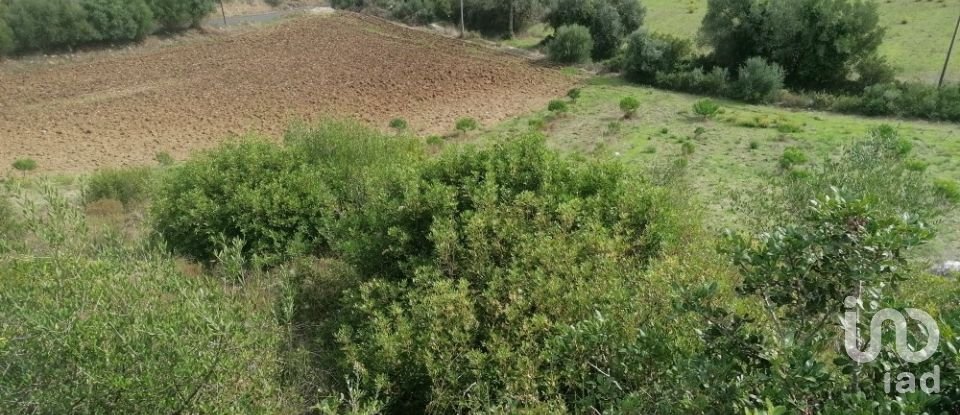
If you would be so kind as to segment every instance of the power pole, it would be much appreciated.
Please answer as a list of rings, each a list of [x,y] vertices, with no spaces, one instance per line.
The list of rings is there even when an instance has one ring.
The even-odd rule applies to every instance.
[[[957,23],[955,29],[948,51],[938,85],[938,88],[942,88],[944,82],[945,76],[952,53],[955,43],[958,31],[960,31],[960,17],[958,17]]]
[[[224,9],[223,0],[219,0],[222,15],[224,27],[228,26],[227,25],[227,22]]]

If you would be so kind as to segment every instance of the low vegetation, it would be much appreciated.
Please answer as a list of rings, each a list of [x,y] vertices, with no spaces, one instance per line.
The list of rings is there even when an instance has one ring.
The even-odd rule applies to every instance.
[[[0,56],[8,54],[19,54],[37,51],[53,51],[72,48],[86,44],[135,42],[158,30],[172,31],[195,27],[213,8],[214,0],[6,0],[0,7]]]

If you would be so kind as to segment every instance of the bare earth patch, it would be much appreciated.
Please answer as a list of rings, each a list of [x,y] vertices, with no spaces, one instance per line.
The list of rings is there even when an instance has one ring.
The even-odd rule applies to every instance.
[[[382,128],[390,118],[405,117],[413,129],[422,133],[448,133],[458,117],[471,116],[488,125],[544,105],[553,97],[560,96],[574,81],[558,71],[533,65],[525,59],[418,30],[412,30],[367,16],[339,12],[330,16],[303,17],[274,26],[163,48],[29,70],[8,70],[0,65],[0,171],[6,170],[17,157],[35,158],[43,172],[80,172],[100,167],[151,163],[157,152],[166,151],[180,159],[197,150],[211,147],[231,136],[260,131],[278,138],[292,119],[311,120],[326,117],[352,117]]]

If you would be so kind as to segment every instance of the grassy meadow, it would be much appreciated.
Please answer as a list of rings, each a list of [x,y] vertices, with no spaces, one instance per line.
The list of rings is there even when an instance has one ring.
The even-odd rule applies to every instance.
[[[887,28],[885,39],[879,51],[897,68],[901,79],[936,82],[939,77],[945,55],[960,9],[960,1],[954,0],[878,0],[882,26]],[[647,9],[645,25],[656,31],[684,37],[695,37],[707,8],[707,0],[647,0],[643,2]],[[948,71],[947,79],[955,82],[960,81],[960,62],[953,60]]]
[[[872,128],[885,124],[895,127],[899,134],[913,142],[913,155],[927,164],[931,176],[960,181],[960,125],[946,123],[851,116],[825,112],[801,111],[718,100],[722,113],[711,119],[704,119],[693,114],[692,105],[703,97],[639,86],[611,77],[597,77],[587,80],[576,103],[571,105],[568,112],[546,123],[544,130],[551,145],[562,150],[622,159],[629,165],[640,167],[663,164],[684,156],[684,143],[693,143],[692,153],[687,154],[689,174],[702,202],[708,207],[710,222],[718,228],[734,225],[735,218],[727,211],[730,194],[764,182],[765,175],[780,174],[778,164],[784,150],[789,147],[800,148],[813,163],[836,155],[841,148],[865,137]],[[960,217],[952,216],[942,227],[942,234],[929,247],[928,256],[934,260],[953,259],[960,250]],[[545,109],[504,123],[487,133],[487,137],[504,136],[529,128],[530,123],[550,117]],[[634,117],[625,120],[617,102],[628,95],[637,98],[642,104]]]

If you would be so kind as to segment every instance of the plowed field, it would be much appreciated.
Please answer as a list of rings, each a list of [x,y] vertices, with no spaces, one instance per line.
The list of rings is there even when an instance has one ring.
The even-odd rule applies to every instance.
[[[29,157],[37,160],[41,170],[51,172],[78,172],[100,167],[151,163],[157,152],[165,151],[180,159],[195,150],[211,147],[232,135],[261,132],[278,137],[292,119],[311,120],[331,116],[356,118],[382,128],[393,117],[405,117],[415,131],[426,133],[449,132],[457,118],[470,115],[487,124],[545,105],[550,98],[562,95],[573,81],[556,70],[535,66],[523,58],[368,17],[340,12],[334,15],[297,18],[279,25],[151,50],[25,70],[7,70],[0,64],[0,171],[5,171],[16,158]]]

